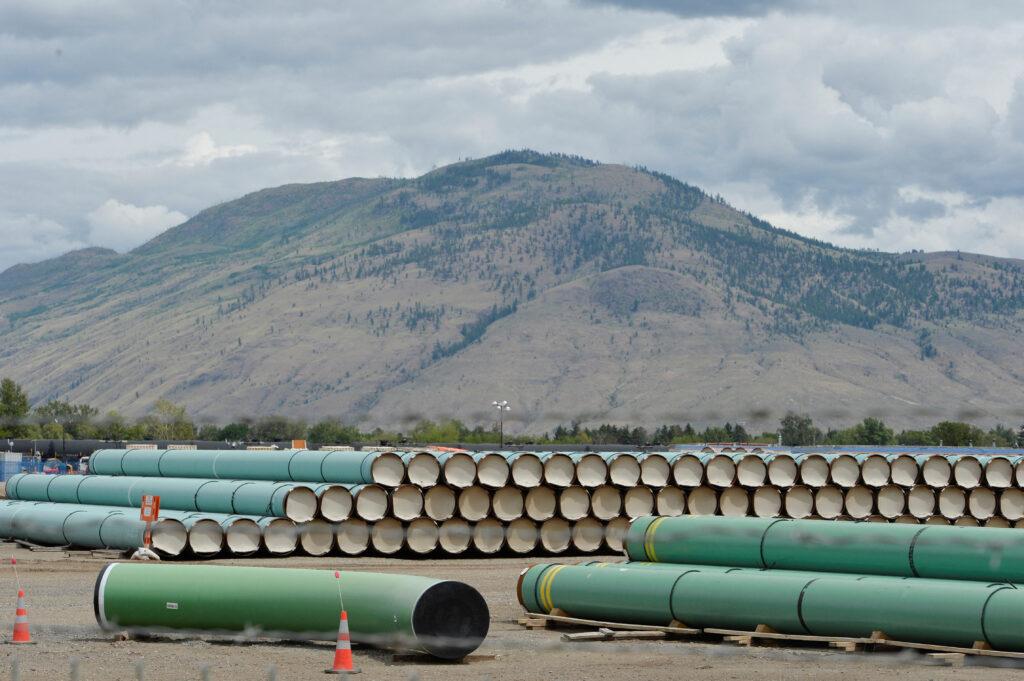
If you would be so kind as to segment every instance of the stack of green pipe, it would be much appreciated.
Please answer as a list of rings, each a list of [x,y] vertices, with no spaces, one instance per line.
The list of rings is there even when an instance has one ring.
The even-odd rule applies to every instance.
[[[397,487],[405,478],[405,462],[394,452],[371,452],[324,450],[293,450],[273,451],[251,450],[175,450],[109,449],[94,451],[89,463],[91,472],[101,475],[128,475],[305,482],[374,483],[389,487]]]
[[[134,507],[139,509],[144,493],[161,496],[161,508],[177,510],[249,515],[286,517],[297,522],[309,521],[316,517],[318,506],[316,493],[307,486],[292,482],[284,483],[255,480],[222,480],[216,479],[94,475],[84,476],[57,476],[41,474],[16,474],[7,483],[7,496],[13,499]]]
[[[43,545],[70,546],[89,549],[110,549],[133,550],[142,546],[146,524],[140,520],[138,512],[121,507],[95,506],[4,500],[0,502],[0,537],[20,539]],[[180,555],[187,545],[187,531],[182,521],[166,515],[153,525],[151,547],[166,558]]]
[[[1024,591],[1007,584],[931,579],[902,579],[896,577],[781,570],[758,570],[700,565],[641,565],[626,563],[570,566],[539,564],[522,572],[516,589],[519,600],[528,612],[547,613],[556,608],[578,618],[667,626],[675,621],[691,627],[754,630],[757,625],[767,625],[779,633],[835,637],[867,637],[880,630],[895,640],[968,647],[981,640],[997,650],[1024,651],[1024,630],[1019,625],[1019,614],[1024,608]]]
[[[1024,534],[1010,529],[871,523],[835,523],[830,521],[683,516],[637,518],[630,526],[625,542],[626,553],[630,560],[792,570],[805,570],[945,579],[1024,583]]]
[[[343,598],[352,641],[423,651],[438,658],[455,659],[469,654],[483,642],[489,626],[489,611],[483,598],[473,587],[460,582],[405,575],[289,569],[222,566],[112,563],[100,570],[94,593],[94,607],[98,625],[107,630],[182,630],[268,634],[333,641],[337,638],[340,612],[339,595]]]

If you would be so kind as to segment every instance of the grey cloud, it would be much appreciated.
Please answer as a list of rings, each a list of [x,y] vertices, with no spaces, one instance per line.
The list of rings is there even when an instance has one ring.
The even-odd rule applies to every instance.
[[[947,211],[944,205],[936,201],[924,199],[918,199],[913,201],[905,202],[897,206],[894,211],[898,215],[908,217],[916,221],[923,221],[945,216]]]

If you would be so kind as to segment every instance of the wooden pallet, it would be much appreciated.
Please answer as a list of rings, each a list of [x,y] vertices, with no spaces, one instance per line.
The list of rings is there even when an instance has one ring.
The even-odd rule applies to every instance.
[[[596,627],[611,630],[627,630],[637,632],[661,632],[666,635],[687,636],[697,635],[701,633],[700,629],[691,628],[680,622],[673,621],[669,626],[647,625],[601,621],[571,617],[559,609],[555,609],[550,614],[528,613],[514,622],[529,629],[540,628],[549,628],[559,624],[569,626]]]
[[[597,631],[562,635],[562,641],[611,641],[629,639],[651,639],[660,640],[675,636],[694,636],[701,635],[720,636],[722,641],[745,646],[781,645],[785,642],[801,642],[822,644],[848,652],[901,649],[915,649],[936,660],[955,665],[962,664],[968,656],[1000,658],[1024,662],[1024,652],[993,650],[985,641],[976,641],[972,647],[962,647],[894,640],[883,631],[875,631],[868,637],[848,637],[783,634],[766,625],[758,625],[753,631],[713,628],[693,628],[675,620],[670,626],[643,625],[592,620],[572,617],[557,609],[548,614],[528,613],[514,622],[529,628],[551,628],[558,625],[582,627],[596,627]]]

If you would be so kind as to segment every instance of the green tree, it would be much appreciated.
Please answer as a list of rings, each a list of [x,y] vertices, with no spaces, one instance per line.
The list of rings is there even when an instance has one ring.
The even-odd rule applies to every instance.
[[[187,416],[185,406],[174,404],[168,400],[161,398],[154,406],[153,413],[149,414],[139,421],[146,439],[159,440],[190,440],[195,438],[195,428],[193,423]]]
[[[805,414],[799,415],[793,412],[788,412],[780,421],[780,433],[783,445],[790,446],[805,446],[823,442],[822,432],[814,426],[811,417]]]
[[[311,427],[307,437],[311,442],[322,443],[349,444],[359,439],[359,430],[354,426],[345,426],[339,419],[333,418],[328,418],[320,421]]]
[[[860,424],[854,427],[854,444],[863,445],[888,445],[894,443],[894,435],[892,430],[886,427],[884,423],[880,420],[868,417]]]
[[[250,440],[251,436],[251,429],[250,424],[242,422],[237,422],[229,424],[220,430],[218,434],[214,439],[222,441],[243,442]]]
[[[113,441],[131,439],[133,435],[132,430],[124,416],[114,410],[109,410],[103,417],[98,420],[97,424],[98,436],[103,439]]]
[[[942,421],[931,429],[932,437],[936,444],[952,447],[964,447],[972,444],[979,444],[984,435],[979,429],[967,423]]]
[[[29,433],[27,419],[31,406],[27,396],[21,387],[13,379],[3,378],[0,382],[0,435],[17,438],[25,437]]]
[[[36,421],[44,427],[55,422],[60,425],[67,437],[78,439],[92,437],[98,434],[98,429],[92,424],[99,410],[87,404],[71,404],[65,401],[53,400],[45,405],[36,408],[33,412]]]
[[[251,438],[261,442],[268,442],[285,441],[304,438],[307,430],[305,422],[278,415],[271,415],[257,420],[251,428]]]
[[[931,430],[924,431],[922,430],[904,430],[896,438],[896,442],[901,445],[914,446],[933,446],[937,444],[934,438]]]

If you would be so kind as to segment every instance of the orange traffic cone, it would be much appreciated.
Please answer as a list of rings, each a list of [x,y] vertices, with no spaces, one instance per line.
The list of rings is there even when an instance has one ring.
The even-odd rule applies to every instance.
[[[333,668],[325,670],[325,673],[338,674],[354,674],[362,672],[359,668],[354,668],[353,663],[347,616],[347,612],[343,609],[341,613]]]
[[[17,603],[12,643],[31,643],[28,624],[27,612],[24,601],[24,591],[19,589]]]

